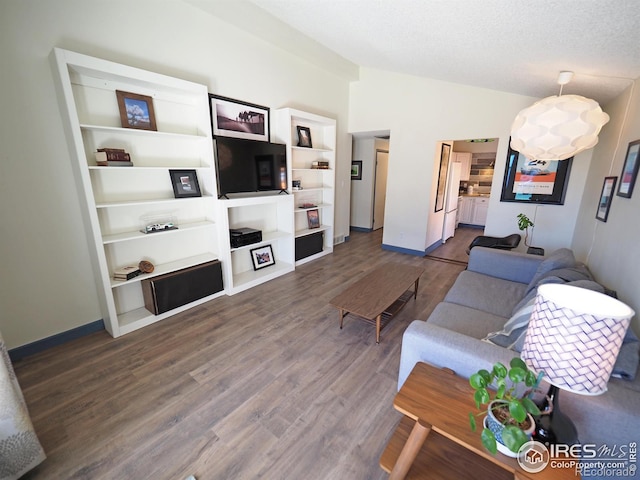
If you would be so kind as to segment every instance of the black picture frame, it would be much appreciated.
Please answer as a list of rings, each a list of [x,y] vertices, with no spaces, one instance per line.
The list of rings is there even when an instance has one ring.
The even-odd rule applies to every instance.
[[[297,146],[299,147],[312,148],[312,141],[310,128],[302,126],[297,126],[298,141]]]
[[[212,131],[214,137],[221,136],[270,142],[270,108],[268,107],[213,94],[209,94],[209,101]]]
[[[608,217],[611,206],[617,180],[618,177],[611,176],[609,177],[605,177],[596,213],[596,219],[601,221],[606,222]]]
[[[121,124],[122,128],[128,128],[146,130],[157,131],[157,128],[152,97],[134,93],[116,90],[116,96],[119,109]]]
[[[617,195],[618,196],[626,198],[631,198],[634,186],[637,178],[640,165],[640,140],[636,140],[629,143],[623,167],[620,176],[620,182],[618,186]]]
[[[169,170],[172,185],[175,198],[179,198],[202,197],[196,172],[196,170]]]
[[[446,185],[449,162],[451,150],[451,145],[442,142],[440,156],[437,187],[435,205],[435,213],[443,210],[444,206]]]
[[[363,161],[359,160],[353,160],[351,163],[351,180],[362,180],[362,169]]]
[[[500,201],[505,202],[513,202],[537,204],[558,205],[564,204],[573,157],[563,160],[532,160],[515,150],[509,145]]]
[[[250,253],[253,267],[255,272],[256,271],[269,266],[275,265],[275,258],[274,258],[272,246],[270,244],[262,246],[256,248],[250,249]]]

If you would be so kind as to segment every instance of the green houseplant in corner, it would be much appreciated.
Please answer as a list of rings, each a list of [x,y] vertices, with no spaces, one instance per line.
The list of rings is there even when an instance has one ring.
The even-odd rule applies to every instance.
[[[494,364],[491,373],[483,368],[469,378],[469,383],[475,389],[474,398],[476,406],[479,410],[482,405],[488,404],[487,410],[476,413],[469,413],[470,424],[472,431],[476,430],[476,416],[486,413],[485,426],[481,434],[482,443],[493,455],[499,450],[508,455],[515,456],[521,446],[528,441],[535,427],[535,422],[532,415],[540,415],[540,410],[529,397],[531,392],[536,388],[541,378],[535,375],[520,358],[516,357],[510,361],[510,369],[498,362]],[[496,390],[488,388],[495,382]]]
[[[525,237],[524,242],[526,247],[530,246],[528,242],[528,231],[529,227],[533,228],[534,227],[533,223],[525,214],[521,213],[517,215],[518,222],[518,226],[519,230],[525,232]]]

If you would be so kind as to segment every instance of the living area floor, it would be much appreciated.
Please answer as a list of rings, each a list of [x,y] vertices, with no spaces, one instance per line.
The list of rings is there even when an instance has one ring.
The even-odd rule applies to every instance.
[[[352,232],[349,242],[336,246],[333,254],[299,267],[294,272],[235,296],[220,298],[115,340],[101,331],[16,362],[15,367],[37,433],[49,458],[23,478],[30,479],[72,478],[77,479],[182,479],[193,473],[197,479],[387,479],[377,462],[401,415],[391,406],[395,397],[402,333],[414,318],[426,319],[465,266],[381,250],[381,231],[370,233]],[[389,261],[425,266],[417,299],[410,301],[382,332],[380,345],[376,345],[374,327],[348,315],[341,331],[337,311],[327,304],[337,293],[369,271]],[[476,478],[472,470],[457,472],[456,478]]]

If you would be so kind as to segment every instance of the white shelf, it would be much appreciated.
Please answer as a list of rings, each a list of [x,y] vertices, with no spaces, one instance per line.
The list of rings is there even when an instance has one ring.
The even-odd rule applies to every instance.
[[[174,140],[186,140],[190,141],[197,140],[207,140],[207,136],[190,134],[178,133],[159,131],[137,129],[106,126],[96,125],[80,124],[80,128],[84,131],[91,131],[115,134],[120,134],[131,135],[140,137],[161,138],[166,138]]]
[[[153,272],[148,274],[143,274],[126,281],[111,279],[111,287],[116,288],[139,282],[143,280],[155,277],[211,261],[217,260],[218,258],[214,253],[207,253],[186,258],[153,266],[155,267]]]
[[[294,265],[291,263],[281,261],[277,261],[274,265],[255,271],[247,271],[234,275],[234,281],[232,293],[237,293],[256,286],[290,272],[294,271]]]
[[[218,259],[222,252],[216,206],[217,195],[207,86],[65,50],[54,48],[51,55],[69,149],[78,181],[78,191],[85,223],[89,232],[91,262],[100,300],[101,315],[107,330],[114,338],[143,327],[219,295],[213,295],[157,316],[146,310],[141,281]],[[116,90],[122,90],[149,96],[153,101],[157,131],[121,127]],[[168,171],[196,169],[202,197],[174,198]],[[102,147],[123,148],[130,153],[134,167],[97,166],[93,152]],[[117,266],[137,263],[141,259],[153,260],[155,271],[126,281],[113,280],[112,270]],[[137,231],[141,217],[162,217],[170,213],[178,229],[148,234]]]
[[[150,199],[119,201],[96,203],[96,208],[100,209],[103,208],[128,207],[138,205],[169,204],[170,203],[192,201],[201,201],[202,198],[214,198],[210,195],[204,195],[200,197],[172,198]]]
[[[325,225],[321,225],[320,227],[311,229],[307,229],[297,230],[295,233],[295,238],[303,237],[308,235],[329,230],[332,227]]]
[[[291,148],[294,150],[298,151],[309,152],[328,153],[333,152],[333,149],[324,148],[306,147],[292,146]]]
[[[292,171],[296,171],[313,172],[333,172],[333,168],[322,168],[324,169],[316,168],[292,168]]]
[[[147,239],[151,235],[169,235],[182,233],[186,230],[213,227],[217,224],[211,221],[203,221],[193,223],[179,224],[178,228],[170,230],[157,232],[146,234],[140,231],[130,231],[117,234],[104,235],[102,239],[104,245],[114,243],[136,240]]]
[[[294,211],[296,213],[301,213],[306,212],[310,210],[319,209],[331,208],[334,206],[331,204],[320,203],[313,207],[305,208],[296,207]]]

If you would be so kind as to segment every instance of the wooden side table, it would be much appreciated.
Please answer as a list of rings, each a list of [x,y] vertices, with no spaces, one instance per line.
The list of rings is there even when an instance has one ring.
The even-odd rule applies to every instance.
[[[523,470],[516,459],[508,457],[500,453],[493,455],[485,449],[481,442],[479,431],[472,432],[469,425],[468,413],[477,411],[473,402],[473,390],[469,385],[467,379],[457,376],[450,370],[437,368],[424,363],[417,364],[394,399],[394,408],[405,415],[401,421],[380,458],[380,466],[390,474],[390,480],[413,478],[447,479],[452,478],[495,479],[504,478],[523,480],[580,479],[573,468],[561,469],[548,467],[538,473],[533,474]]]

